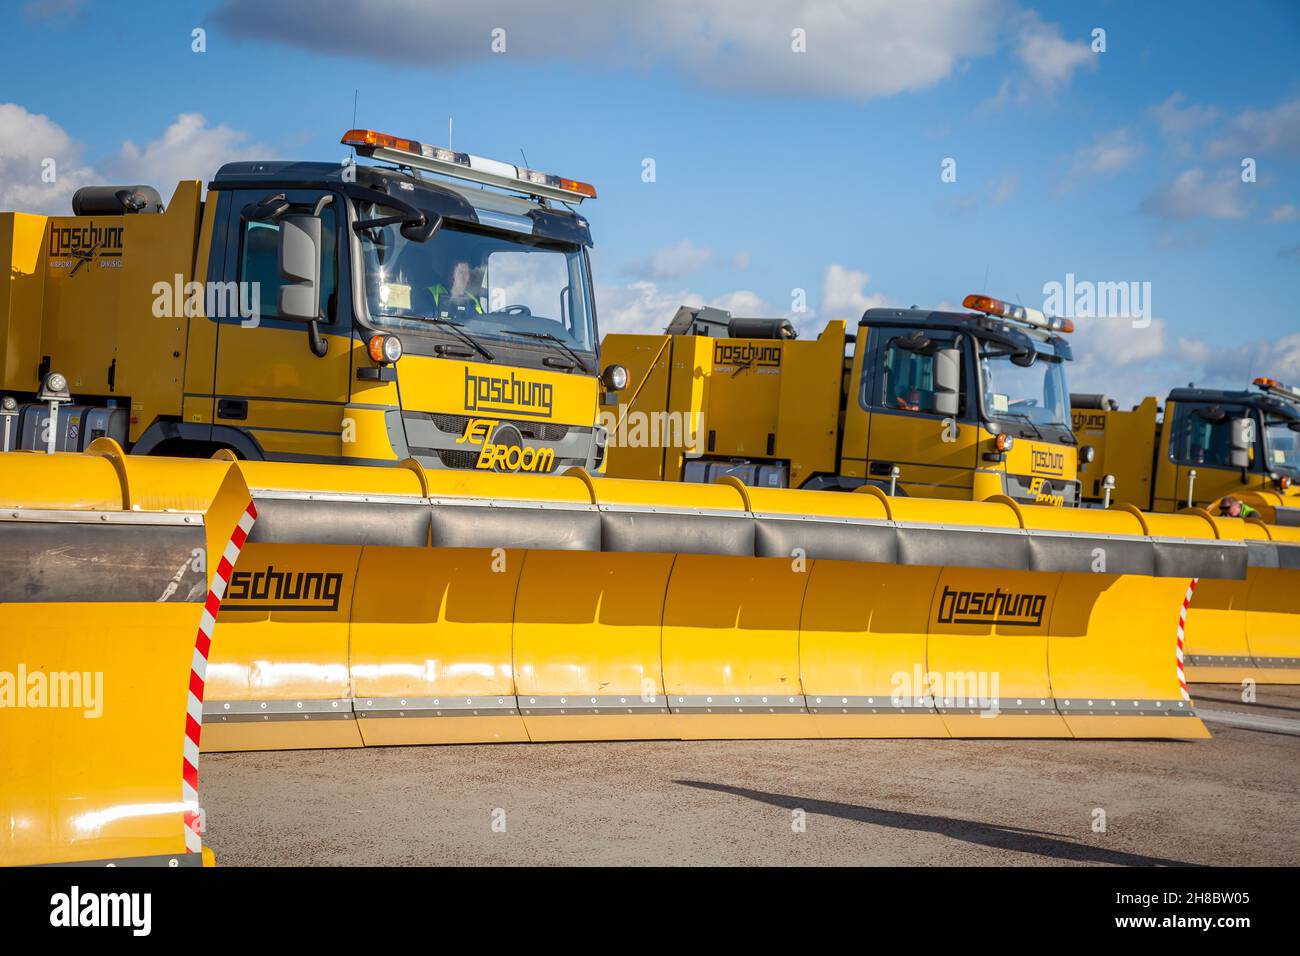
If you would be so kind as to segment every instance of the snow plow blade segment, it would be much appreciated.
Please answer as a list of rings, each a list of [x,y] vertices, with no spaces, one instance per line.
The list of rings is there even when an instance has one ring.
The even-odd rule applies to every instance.
[[[1291,528],[1300,528],[1300,491],[1293,485],[1284,495],[1274,491],[1255,491],[1239,493],[1235,496],[1245,504],[1254,508],[1259,514],[1259,518],[1266,523]],[[1218,509],[1218,501],[1209,508],[1215,513]]]
[[[1201,737],[1207,733],[1177,683],[1177,625],[1189,578],[1246,575],[1247,542],[1218,539],[1200,516],[1174,516],[1154,535],[1137,515],[1020,507],[1009,500],[975,503],[891,499],[874,490],[840,495],[748,488],[729,480],[711,486],[594,478],[577,468],[559,477],[425,470],[411,461],[393,469],[238,462],[259,514],[225,599],[209,666],[204,748],[246,749],[541,740],[934,736]],[[1143,627],[1130,626],[1136,604]]]
[[[187,725],[188,698],[195,689],[196,643],[215,570],[250,499],[241,475],[226,462],[125,458],[112,442],[100,439],[86,454],[49,456],[19,452],[0,455],[0,772],[0,865],[59,864],[197,866],[211,859],[201,847],[197,792],[198,728]]]
[[[577,468],[557,477],[425,470],[411,461],[390,469],[348,466],[127,458],[101,443],[98,455],[0,455],[2,487],[25,489],[6,516],[5,651],[9,670],[35,651],[41,626],[121,628],[122,640],[90,645],[126,655],[170,613],[192,632],[177,638],[176,666],[189,665],[201,600],[185,602],[211,582],[183,576],[167,602],[124,575],[109,589],[73,591],[84,556],[66,546],[66,525],[95,528],[71,539],[77,548],[117,547],[144,580],[173,557],[167,544],[187,515],[198,519],[204,553],[218,553],[250,494],[258,516],[224,592],[204,681],[203,748],[237,750],[465,742],[679,738],[912,737],[1205,737],[1206,732],[1181,684],[1177,635],[1185,625],[1190,662],[1200,625],[1239,634],[1253,661],[1294,656],[1290,576],[1300,569],[1300,531],[1194,513],[1151,516],[1120,506],[1104,512],[1024,506],[1004,497],[978,503],[889,497],[871,487],[847,495],[747,487],[729,478],[712,485],[593,478]],[[164,721],[152,711],[147,727],[138,713],[115,727],[88,721],[62,733],[112,790],[121,771],[103,756],[107,739],[148,738]],[[174,662],[165,652],[108,672],[137,690],[162,688]],[[26,760],[48,717],[13,711],[0,714]],[[167,798],[129,800],[164,807],[179,801],[179,781],[171,781]],[[86,846],[75,859],[111,859],[114,855]],[[138,706],[163,707],[162,699],[135,693]],[[108,596],[116,613],[99,626]],[[153,843],[142,857],[172,851]],[[1195,579],[1190,618],[1183,605]]]
[[[1300,684],[1300,533],[1300,529],[1257,519],[1246,520],[1214,518],[1208,512],[1194,511],[1223,538],[1240,538],[1248,547],[1249,565],[1245,581],[1217,580],[1199,582],[1188,616],[1185,656],[1187,680],[1205,683],[1239,682],[1247,679],[1266,684]]]

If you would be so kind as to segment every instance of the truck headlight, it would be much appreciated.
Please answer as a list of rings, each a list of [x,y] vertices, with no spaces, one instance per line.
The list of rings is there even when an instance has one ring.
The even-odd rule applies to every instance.
[[[392,364],[397,362],[402,355],[402,346],[399,338],[394,335],[373,335],[368,342],[368,353],[371,359],[377,363],[384,364]]]
[[[616,392],[625,389],[628,383],[628,371],[624,366],[617,364],[611,364],[602,372],[601,381],[606,391]]]

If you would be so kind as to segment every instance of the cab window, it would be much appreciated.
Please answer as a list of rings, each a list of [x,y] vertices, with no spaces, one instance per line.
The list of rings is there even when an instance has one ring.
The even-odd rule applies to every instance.
[[[1186,403],[1178,406],[1171,434],[1170,455],[1173,460],[1181,464],[1228,468],[1232,468],[1232,421],[1241,416],[1242,408],[1205,403]]]
[[[278,258],[279,223],[249,220],[240,222],[239,262],[238,281],[256,284],[261,319],[278,319],[278,302],[279,290],[283,283],[279,273]],[[337,289],[336,222],[334,210],[331,205],[322,212],[320,308],[327,321],[333,318],[332,299]],[[288,214],[311,214],[311,206],[295,207]]]
[[[930,336],[928,346],[921,348],[915,348],[915,340],[905,333],[899,333],[888,337],[883,348],[875,403],[878,407],[901,411],[936,414],[936,393],[934,377],[934,353],[939,349],[953,347],[953,339]],[[965,413],[965,370],[963,366],[959,403],[960,412]]]

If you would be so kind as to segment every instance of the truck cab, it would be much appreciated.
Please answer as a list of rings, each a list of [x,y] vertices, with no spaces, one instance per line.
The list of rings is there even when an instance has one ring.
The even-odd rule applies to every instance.
[[[58,371],[79,394],[69,402],[130,410],[114,420],[117,438],[137,454],[207,455],[225,448],[240,458],[391,465],[412,457],[427,467],[552,473],[574,465],[597,469],[604,448],[595,420],[600,389],[598,331],[590,270],[588,221],[571,207],[596,193],[587,184],[368,130],[351,130],[341,141],[381,165],[298,162],[238,162],[220,167],[200,202],[196,185],[183,184],[169,208],[149,218],[121,212],[125,241],[121,242],[112,320],[96,332],[99,355],[57,347],[72,326],[95,327],[85,305],[70,313],[67,286],[108,275],[101,270],[56,269],[52,253],[38,267],[48,275],[39,376]],[[170,261],[134,221],[174,217],[174,228],[162,227]],[[116,361],[112,381],[88,382],[108,359]],[[37,446],[20,427],[13,445]]]
[[[1065,366],[1072,356],[1068,343],[1057,333],[1073,329],[1067,320],[1049,320],[1034,311],[983,296],[968,296],[964,303],[970,312],[878,308],[867,311],[859,323],[856,347],[846,387],[841,473],[853,479],[895,480],[909,495],[980,500],[1001,494],[1025,503],[1073,506],[1079,502],[1078,445],[1072,430]]]
[[[1112,485],[1112,500],[1159,512],[1172,512],[1188,506],[1206,506],[1225,496],[1264,492],[1292,495],[1300,479],[1300,392],[1271,378],[1255,378],[1256,391],[1186,387],[1171,390],[1162,409],[1150,396],[1130,411],[1121,411],[1111,402],[1096,396],[1078,397],[1075,419],[1075,428],[1102,452],[1096,464],[1095,482],[1084,490],[1089,501],[1101,498],[1105,481]]]
[[[799,340],[790,320],[733,317],[718,308],[680,309],[663,335],[617,334],[604,340],[605,357],[630,370],[630,383],[615,405],[602,405],[602,419],[612,436],[607,472],[613,476],[711,482],[726,474],[750,485],[848,491],[866,485],[922,497],[978,500],[1004,494],[1024,503],[1074,506],[1079,500],[1077,464],[1081,453],[1072,431],[1065,367],[1072,354],[1061,334],[1073,325],[981,295],[965,300],[972,312],[868,309],[851,335],[842,321],[829,321],[815,340]],[[642,441],[624,425],[657,414],[684,421],[695,440],[685,443]]]

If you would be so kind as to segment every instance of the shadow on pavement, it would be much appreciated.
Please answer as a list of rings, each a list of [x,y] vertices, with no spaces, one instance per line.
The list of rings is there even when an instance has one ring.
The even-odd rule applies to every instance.
[[[1119,851],[1074,842],[1060,835],[1008,826],[975,822],[946,817],[881,809],[837,802],[803,798],[702,781],[676,780],[681,785],[738,796],[790,810],[801,809],[806,812],[901,830],[933,833],[981,846],[1023,852],[1064,861],[1122,866],[1194,866],[1186,862]]]

